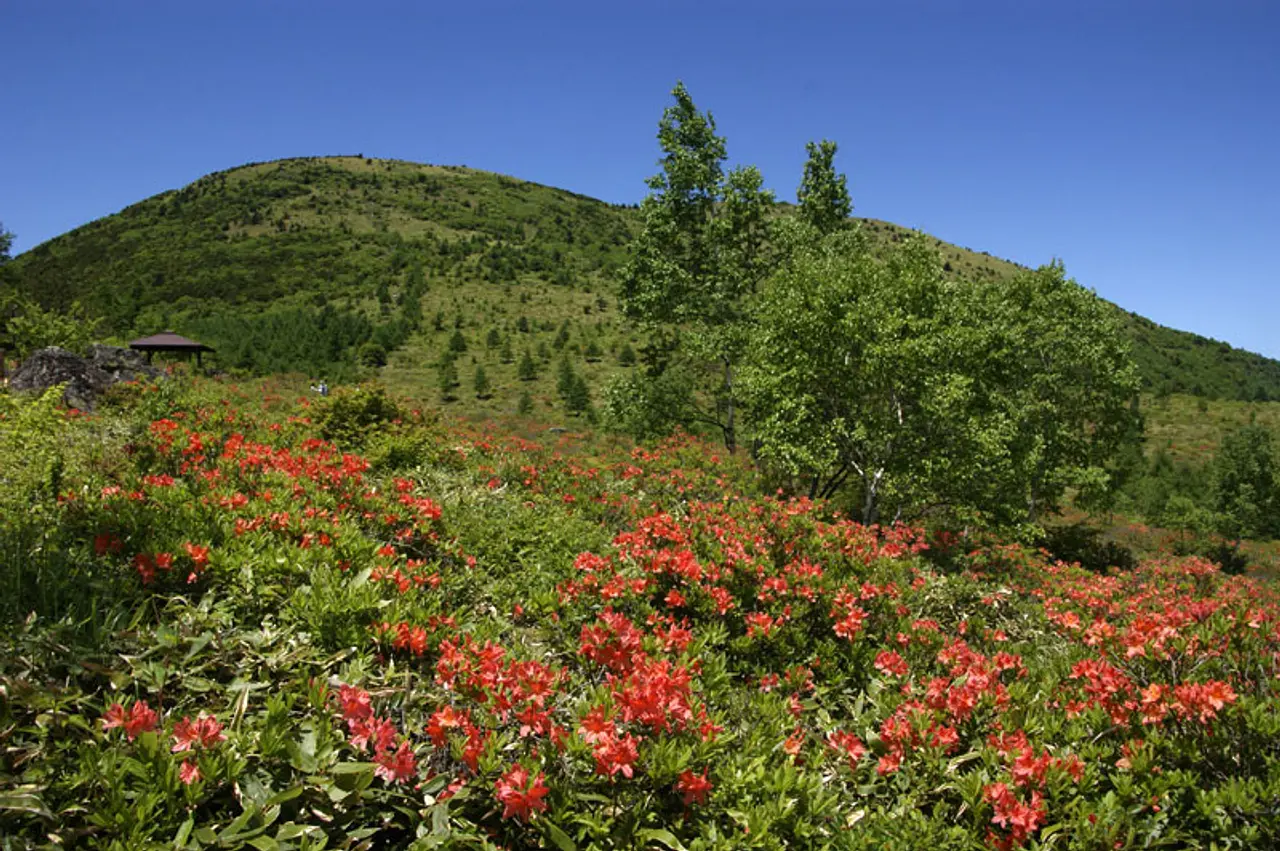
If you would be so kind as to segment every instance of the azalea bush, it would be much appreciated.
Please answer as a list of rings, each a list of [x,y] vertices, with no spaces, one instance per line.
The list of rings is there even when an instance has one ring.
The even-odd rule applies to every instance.
[[[467,426],[446,426],[395,401],[363,435],[353,413],[330,441],[335,415],[281,383],[242,387],[193,380],[161,391],[128,390],[93,418],[70,418],[55,409],[13,413],[58,428],[31,488],[54,488],[45,513],[2,528],[8,553],[39,523],[45,596],[12,608],[0,634],[0,834],[4,847],[353,848],[1007,848],[1268,847],[1280,842],[1280,611],[1272,588],[1196,557],[1159,556],[1126,570],[1086,570],[1025,548],[943,529],[859,525],[821,503],[765,492],[745,461],[683,436],[635,450],[563,433],[530,440]],[[111,435],[119,452],[89,451]]]

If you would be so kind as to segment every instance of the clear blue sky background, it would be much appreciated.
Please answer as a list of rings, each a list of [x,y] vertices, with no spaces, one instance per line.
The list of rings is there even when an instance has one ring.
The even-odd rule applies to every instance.
[[[926,230],[946,240],[1032,265],[1061,257],[1072,275],[1107,298],[1156,320],[1280,358],[1280,3],[1237,0],[954,0],[821,4],[772,2],[413,3],[234,0],[212,2],[0,0],[0,222],[16,234],[18,251],[153,194],[234,165],[288,156],[352,153],[489,169],[617,202],[639,202],[657,158],[655,127],[676,78],[684,79],[700,107],[712,110],[734,161],[757,164],[780,198],[793,199],[807,140],[837,140],[858,213]]]

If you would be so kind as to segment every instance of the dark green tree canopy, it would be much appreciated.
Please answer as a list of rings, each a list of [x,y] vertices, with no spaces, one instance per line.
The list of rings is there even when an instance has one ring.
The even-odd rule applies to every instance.
[[[1224,533],[1236,537],[1280,537],[1280,476],[1277,471],[1274,438],[1267,429],[1254,422],[1227,434],[1223,440],[1214,463],[1213,489],[1214,507],[1220,516],[1220,527]]]

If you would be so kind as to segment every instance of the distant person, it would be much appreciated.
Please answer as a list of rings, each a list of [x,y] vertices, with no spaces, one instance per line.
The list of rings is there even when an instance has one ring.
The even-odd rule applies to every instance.
[[[327,397],[329,394],[329,389],[328,385],[326,381],[322,379],[318,386],[318,390],[319,394],[323,397]]]

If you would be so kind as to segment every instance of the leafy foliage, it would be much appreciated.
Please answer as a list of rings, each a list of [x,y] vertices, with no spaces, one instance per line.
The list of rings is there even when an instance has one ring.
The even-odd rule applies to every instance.
[[[645,419],[669,418],[671,425],[706,425],[719,429],[730,452],[737,447],[736,409],[738,402],[733,376],[745,346],[748,303],[765,271],[772,194],[762,188],[762,176],[753,166],[724,173],[725,139],[716,135],[713,117],[699,112],[682,83],[671,92],[676,103],[665,110],[659,125],[658,140],[663,151],[662,172],[646,181],[652,192],[640,207],[645,225],[631,247],[631,259],[621,273],[623,311],[650,333],[651,341],[645,353],[646,376],[632,376],[614,390],[615,399],[630,394],[632,408],[645,404],[654,396],[636,385],[670,370],[683,371],[697,392],[665,400],[646,414]]]
[[[978,512],[1007,524],[1055,509],[1068,486],[1105,485],[1104,464],[1131,433],[1129,404],[1137,383],[1112,319],[1093,295],[1064,278],[1061,267],[1050,267],[1003,282],[974,287],[946,283],[934,251],[919,239],[879,260],[859,229],[822,238],[804,224],[788,230],[787,250],[791,258],[766,287],[743,383],[758,432],[761,455],[791,474],[808,478],[810,496],[831,496],[850,481],[857,513],[865,523],[877,522],[886,504],[895,516],[916,517],[925,511]]]
[[[320,435],[325,439],[345,447],[360,447],[382,427],[402,417],[403,413],[398,404],[379,388],[359,387],[341,390],[321,405],[316,417]]]
[[[1280,485],[1274,439],[1270,432],[1258,425],[1249,425],[1226,435],[1214,463],[1213,502],[1215,510],[1221,515],[1220,530],[1225,534],[1238,538],[1280,537]]]
[[[21,298],[0,296],[0,349],[11,351],[20,359],[39,349],[56,346],[82,354],[96,337],[99,321],[88,317],[79,305],[73,305],[66,313],[42,309],[38,304]]]
[[[834,159],[837,149],[836,143],[825,139],[820,143],[809,142],[806,147],[809,156],[805,165],[801,184],[797,194],[799,218],[820,233],[831,233],[845,225],[853,209],[853,205],[847,189],[847,177],[835,170]]]
[[[1040,553],[952,530],[860,526],[809,500],[778,499],[737,459],[687,436],[633,451],[556,434],[538,441],[458,427],[444,432],[395,401],[398,418],[372,398],[341,408],[381,410],[365,454],[345,452],[320,436],[342,397],[319,403],[282,382],[242,386],[180,379],[151,390],[127,391],[92,417],[69,417],[49,398],[5,402],[0,451],[48,458],[13,497],[44,506],[0,515],[0,547],[37,557],[40,584],[15,582],[31,558],[0,561],[7,594],[0,632],[1,832],[15,848],[50,842],[81,847],[275,848],[374,847],[783,849],[1094,847],[1273,847],[1278,841],[1279,694],[1270,667],[1280,647],[1280,603],[1272,588],[1195,558],[1153,557],[1124,572],[1090,572],[1046,560]]]

